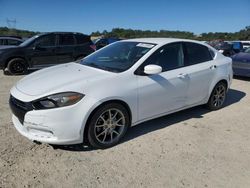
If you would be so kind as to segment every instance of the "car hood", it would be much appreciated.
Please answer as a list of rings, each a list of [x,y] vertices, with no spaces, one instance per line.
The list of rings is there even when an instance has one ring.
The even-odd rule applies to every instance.
[[[245,53],[241,52],[237,54],[236,54],[232,57],[233,61],[239,61],[242,62],[240,61],[245,62],[250,62],[250,54],[249,53]]]
[[[69,91],[82,92],[83,88],[87,83],[89,84],[96,80],[102,79],[106,77],[110,77],[113,73],[90,67],[86,66],[76,63],[69,63],[61,65],[55,66],[38,71],[25,77],[19,81],[16,85],[16,89],[23,93],[27,95],[34,96],[39,96],[48,95],[53,93]]]

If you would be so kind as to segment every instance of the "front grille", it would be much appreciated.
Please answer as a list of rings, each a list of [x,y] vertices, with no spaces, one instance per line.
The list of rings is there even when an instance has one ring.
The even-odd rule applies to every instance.
[[[10,96],[9,100],[9,104],[11,109],[13,113],[19,120],[23,125],[24,119],[24,117],[27,112],[32,110],[33,108],[32,109],[32,104],[28,102],[24,102],[17,99],[12,96]]]

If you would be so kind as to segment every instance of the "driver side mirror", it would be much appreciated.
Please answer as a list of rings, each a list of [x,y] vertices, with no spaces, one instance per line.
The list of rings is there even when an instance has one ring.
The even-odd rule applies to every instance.
[[[157,65],[151,64],[150,64],[144,67],[144,73],[147,74],[151,75],[156,74],[158,74],[162,72],[162,67]]]

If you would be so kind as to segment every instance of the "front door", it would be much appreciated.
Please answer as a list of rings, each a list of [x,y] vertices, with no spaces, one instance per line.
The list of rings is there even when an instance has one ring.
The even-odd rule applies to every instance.
[[[185,105],[186,101],[187,92],[189,81],[188,77],[185,72],[183,50],[182,43],[174,43],[163,46],[159,49],[150,56],[138,69],[143,69],[146,65],[153,64],[158,65],[162,67],[162,73],[155,75],[137,75],[138,85],[138,105],[139,121],[143,120],[164,114],[181,108]]]
[[[50,34],[48,35],[42,36],[36,39],[34,43],[30,48],[27,55],[29,56],[32,63],[33,67],[40,68],[45,67],[56,64],[57,62],[55,50],[56,47],[55,44],[56,39],[54,34]]]

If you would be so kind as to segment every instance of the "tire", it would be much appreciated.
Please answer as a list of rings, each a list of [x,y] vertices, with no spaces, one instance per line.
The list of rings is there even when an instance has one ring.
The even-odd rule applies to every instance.
[[[7,65],[8,70],[10,74],[14,75],[25,74],[27,71],[27,64],[24,59],[20,58],[14,58],[10,60]]]
[[[111,147],[115,145],[122,139],[126,132],[130,124],[130,120],[128,112],[125,107],[120,104],[116,103],[109,103],[102,106],[96,110],[90,119],[88,126],[88,140],[91,146],[95,147],[93,148],[103,149]]]
[[[227,87],[225,83],[224,82],[220,82],[216,84],[210,96],[208,103],[206,105],[209,110],[217,110],[223,107],[226,97]]]

